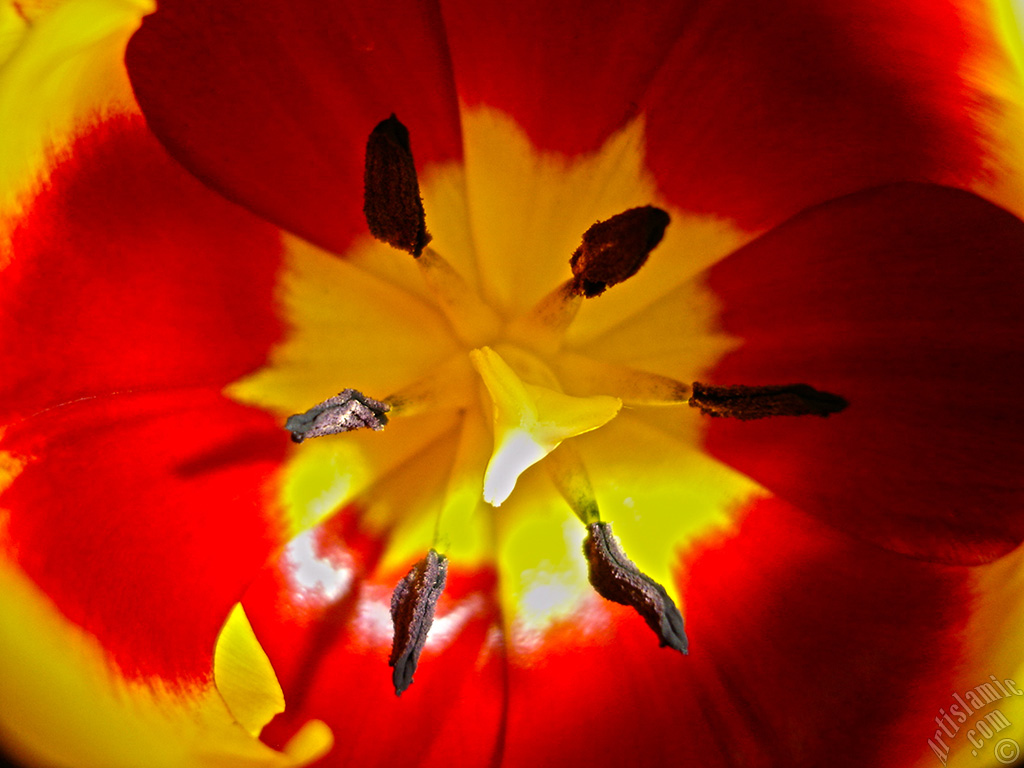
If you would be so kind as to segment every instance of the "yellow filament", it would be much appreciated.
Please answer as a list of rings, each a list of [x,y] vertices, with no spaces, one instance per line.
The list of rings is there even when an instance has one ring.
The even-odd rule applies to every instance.
[[[437,301],[439,307],[451,325],[457,337],[471,347],[488,342],[498,334],[501,328],[501,320],[492,308],[484,302],[457,271],[439,254],[428,246],[416,260],[427,286]]]

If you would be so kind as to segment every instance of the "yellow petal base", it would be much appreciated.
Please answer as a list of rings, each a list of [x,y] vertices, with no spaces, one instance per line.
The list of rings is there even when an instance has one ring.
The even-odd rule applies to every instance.
[[[213,683],[199,684],[186,690],[170,690],[156,681],[126,681],[108,661],[97,640],[64,619],[45,596],[10,564],[0,561],[0,606],[5,620],[0,625],[0,705],[0,743],[25,763],[72,768],[202,768],[287,768],[306,765],[324,755],[331,745],[331,733],[323,723],[309,723],[281,753],[265,745],[240,724]],[[225,642],[237,660],[253,660],[254,648],[247,646],[243,615],[228,622],[233,625]],[[247,663],[221,670],[233,692],[243,689],[235,674],[238,669],[258,670],[249,682],[265,689],[267,669]],[[270,711],[264,706],[261,713],[249,709],[250,727]]]

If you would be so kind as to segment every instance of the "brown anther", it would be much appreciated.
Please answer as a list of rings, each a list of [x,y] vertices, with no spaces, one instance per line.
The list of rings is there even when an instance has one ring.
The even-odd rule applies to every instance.
[[[292,442],[301,443],[304,439],[346,432],[362,428],[368,428],[378,431],[382,430],[388,421],[385,413],[390,410],[390,405],[368,397],[353,389],[346,389],[337,395],[322,402],[303,413],[290,416],[286,421],[285,429],[291,432]]]
[[[606,288],[632,277],[644,264],[649,254],[660,242],[670,221],[669,215],[661,209],[651,206],[644,206],[627,210],[605,221],[596,223],[585,232],[581,244],[571,257],[570,264],[574,275],[573,288],[576,292],[590,298],[601,294]]]
[[[407,128],[393,115],[379,123],[370,134],[366,145],[364,180],[364,212],[371,234],[376,238],[418,258],[431,239],[426,230],[424,209],[421,197]]]
[[[396,695],[400,696],[412,683],[415,670],[433,620],[437,603],[445,587],[448,563],[447,558],[431,549],[425,557],[416,563],[395,588],[391,601],[391,613],[395,632],[389,664],[393,669],[393,683]]]
[[[589,568],[589,580],[596,591],[605,599],[634,608],[658,636],[662,647],[668,646],[684,654],[688,653],[688,643],[681,614],[663,587],[638,569],[636,565],[626,556],[608,523],[597,522],[587,525],[588,534],[583,549]]]
[[[715,417],[728,417],[745,420],[779,416],[795,416],[814,415],[825,417],[843,410],[848,406],[848,402],[840,396],[828,392],[820,391],[806,384],[795,384],[772,386],[713,386],[695,382],[689,402],[690,406],[699,408],[703,414]]]

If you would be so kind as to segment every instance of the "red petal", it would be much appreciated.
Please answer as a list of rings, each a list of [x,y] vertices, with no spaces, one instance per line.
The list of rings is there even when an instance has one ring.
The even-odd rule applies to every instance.
[[[410,130],[418,164],[461,155],[456,100],[439,9],[433,4],[406,0],[388,3],[325,3],[318,0],[265,0],[215,3],[167,0],[146,20],[129,44],[126,59],[135,93],[152,129],[175,157],[207,184],[283,227],[335,252],[344,251],[354,234],[365,232],[362,210],[363,155],[367,138],[374,125],[394,111]]]
[[[456,74],[459,97],[469,106],[489,105],[513,115],[538,148],[574,154],[597,149],[609,135],[639,113],[640,99],[655,73],[694,16],[694,10],[675,0],[625,4],[595,3],[584,0],[524,0],[513,4],[476,2],[472,0],[443,0],[444,18]]]
[[[155,132],[179,160],[217,190],[303,236],[340,253],[364,226],[360,213],[362,155],[366,137],[375,123],[394,111],[410,126],[418,163],[460,155],[455,94],[470,106],[486,104],[513,114],[539,148],[574,153],[593,150],[634,115],[647,114],[649,163],[663,192],[679,208],[731,217],[749,229],[773,224],[807,206],[863,187],[907,178],[965,184],[978,177],[987,157],[986,132],[977,103],[997,103],[965,77],[985,55],[1003,61],[985,10],[963,1],[916,0],[896,6],[879,0],[840,4],[777,3],[756,6],[724,0],[697,5],[660,1],[614,8],[578,2],[556,4],[533,0],[513,6],[446,0],[442,12],[432,4],[405,2],[385,6],[305,2],[205,3],[171,0],[145,22],[128,47],[128,63],[137,96]]]
[[[906,765],[926,753],[937,709],[947,703],[968,601],[964,572],[900,557],[841,536],[775,499],[759,501],[749,509],[737,534],[688,558],[684,597],[692,654],[687,657],[657,647],[657,640],[633,611],[596,599],[604,624],[589,615],[549,632],[540,646],[512,646],[506,663],[494,646],[499,625],[491,608],[474,614],[449,646],[424,655],[415,683],[399,700],[392,695],[387,664],[388,640],[366,627],[370,605],[386,614],[387,595],[400,574],[371,576],[382,548],[339,516],[319,532],[317,557],[334,565],[328,579],[340,579],[341,593],[330,598],[318,587],[298,586],[295,563],[284,559],[260,578],[245,598],[246,612],[281,678],[290,709],[263,734],[274,744],[287,738],[305,717],[323,717],[334,729],[337,747],[322,765],[425,765],[441,758],[460,765],[534,766],[540,754],[549,765],[675,765],[681,755],[698,765]],[[495,589],[487,574],[452,576],[438,617],[452,614]],[[859,738],[849,739],[851,723],[857,724]]]
[[[390,593],[405,572],[376,573],[383,543],[359,532],[348,513],[342,513],[316,531],[316,558],[329,568],[334,584],[322,588],[301,583],[316,573],[316,565],[296,563],[287,551],[275,568],[267,569],[244,598],[246,612],[281,681],[288,709],[265,729],[263,739],[275,747],[284,743],[306,719],[320,718],[331,726],[336,746],[324,765],[394,766],[439,764],[488,765],[497,758],[503,712],[504,663],[496,629],[500,621],[490,595],[495,587],[493,573],[460,571],[453,562],[428,642],[411,686],[400,698],[395,696],[388,661],[392,637],[389,610]]]
[[[535,651],[510,654],[510,710],[503,767],[535,766],[541,753],[544,765],[608,765],[793,766],[909,765],[926,753],[938,707],[947,704],[967,596],[963,573],[903,558],[842,538],[773,499],[754,506],[736,537],[691,558],[684,595],[690,656],[657,647],[657,640],[632,610],[604,603],[611,625],[606,633],[588,641],[581,628],[567,625]]]
[[[47,187],[33,200],[12,235],[12,262],[0,274],[0,422],[28,416],[42,409],[82,397],[159,388],[212,385],[215,389],[258,367],[279,330],[271,299],[281,250],[277,231],[206,189],[170,160],[137,119],[116,119],[77,140],[70,155],[53,170]]]
[[[287,450],[287,436],[271,416],[227,402],[216,393],[190,392],[91,399],[66,405],[8,429],[0,448],[28,462],[0,498],[0,506],[9,511],[4,542],[24,572],[35,581],[69,619],[95,634],[125,675],[160,676],[171,683],[208,677],[216,638],[229,610],[282,537],[273,508],[273,471]]]
[[[649,163],[667,197],[683,209],[732,217],[749,229],[772,225],[810,205],[875,185],[908,179],[964,185],[979,173],[987,151],[976,123],[977,82],[968,85],[962,72],[970,55],[996,50],[980,3],[945,0],[913,0],[896,4],[883,0],[836,3],[795,2],[756,4],[720,1],[704,6],[691,31],[672,52],[646,96]]]
[[[987,153],[975,120],[979,95],[962,75],[972,54],[998,54],[982,10],[970,2],[861,0],[851,3],[776,2],[755,4],[725,0],[699,3],[657,2],[622,4],[529,0],[511,5],[470,0],[444,0],[444,11],[460,97],[470,105],[485,104],[510,112],[540,148],[570,153],[595,150],[611,132],[639,113],[647,115],[648,161],[662,192],[680,209],[731,217],[748,229],[773,224],[805,207],[867,186],[910,178],[965,183],[978,172]]]
[[[835,526],[895,551],[951,563],[978,563],[1003,555],[1024,538],[1022,467],[1024,454],[1018,429],[1024,418],[1019,389],[1024,370],[1020,347],[1024,326],[1019,297],[1024,293],[1024,223],[969,193],[934,186],[898,185],[849,196],[806,212],[727,258],[710,271],[710,285],[726,304],[721,319],[725,330],[743,340],[743,346],[713,369],[713,383],[774,384],[805,382],[848,399],[850,407],[827,420],[811,417],[742,422],[720,419],[706,421],[708,450],[782,497]]]

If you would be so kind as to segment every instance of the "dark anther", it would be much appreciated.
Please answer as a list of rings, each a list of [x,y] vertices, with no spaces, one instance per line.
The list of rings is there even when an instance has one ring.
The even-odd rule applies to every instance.
[[[825,417],[843,410],[848,406],[848,402],[840,396],[828,392],[820,391],[806,384],[795,384],[776,386],[713,386],[694,382],[689,404],[700,409],[703,414],[715,417],[729,417],[745,420],[777,416],[793,416],[814,415]]]
[[[601,596],[611,601],[633,607],[659,637],[661,646],[668,646],[684,654],[688,653],[688,643],[681,614],[663,587],[638,569],[625,554],[616,538],[612,534],[610,524],[601,522],[588,524],[588,535],[584,543],[584,553],[588,562],[590,583]]]
[[[304,439],[345,432],[366,427],[378,431],[382,430],[388,420],[385,413],[391,409],[388,404],[372,399],[353,389],[345,389],[340,393],[311,408],[304,413],[290,416],[286,421],[285,428],[290,431],[292,440],[300,444]]]
[[[570,264],[575,278],[573,285],[575,291],[589,297],[600,295],[606,288],[621,282],[634,275],[644,264],[649,254],[660,242],[671,217],[664,211],[651,205],[628,210],[605,221],[596,223],[585,232],[581,244],[571,257]]]
[[[435,614],[436,605],[445,587],[448,563],[446,557],[431,549],[426,556],[415,564],[394,590],[391,601],[391,612],[395,632],[389,665],[393,667],[393,683],[396,695],[400,696],[413,682],[413,676]]]
[[[364,180],[364,212],[371,234],[376,238],[418,258],[432,237],[426,232],[425,215],[409,140],[409,132],[393,113],[389,118],[379,123],[370,134],[366,145]]]

